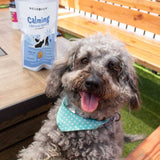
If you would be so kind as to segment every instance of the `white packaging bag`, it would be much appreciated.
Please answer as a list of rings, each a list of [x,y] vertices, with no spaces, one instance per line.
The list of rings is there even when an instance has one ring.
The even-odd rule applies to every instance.
[[[22,56],[23,67],[34,71],[38,71],[43,68],[50,69],[51,69],[54,60],[56,56],[56,50],[55,46],[57,31],[57,25],[58,11],[59,1],[57,0],[15,0],[16,4],[18,19],[19,27],[22,32],[21,44]]]

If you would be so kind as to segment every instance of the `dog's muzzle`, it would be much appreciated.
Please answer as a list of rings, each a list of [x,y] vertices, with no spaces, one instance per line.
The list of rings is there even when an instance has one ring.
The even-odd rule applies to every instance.
[[[90,76],[86,78],[85,83],[85,87],[89,90],[87,91],[91,91],[95,90],[99,88],[101,84],[101,79],[95,74],[91,75]]]

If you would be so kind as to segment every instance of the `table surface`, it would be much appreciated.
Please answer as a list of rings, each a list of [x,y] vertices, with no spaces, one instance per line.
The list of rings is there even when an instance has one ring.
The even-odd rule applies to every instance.
[[[15,30],[11,28],[9,10],[7,9],[3,9],[5,10],[0,10],[0,46],[7,54],[8,55],[0,56],[0,110],[5,107],[23,101],[39,94],[45,93],[44,92],[46,85],[46,79],[49,72],[49,70],[42,70],[38,72],[34,72],[23,68],[22,66],[21,53],[21,33],[19,30]]]
[[[43,70],[36,72],[25,69],[22,66],[21,45],[21,34],[20,30],[18,30],[12,29],[11,24],[9,9],[1,9],[0,12],[0,46],[7,54],[8,55],[0,56],[0,110],[17,103],[22,102],[38,95],[40,95],[44,93],[46,87],[47,77],[50,71],[51,70]],[[62,38],[57,38],[56,48],[57,50],[57,58],[63,57],[65,52],[67,48],[71,46],[71,42],[61,37]]]

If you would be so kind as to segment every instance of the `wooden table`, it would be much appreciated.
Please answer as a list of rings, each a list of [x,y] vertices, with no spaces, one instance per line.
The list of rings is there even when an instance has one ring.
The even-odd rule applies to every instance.
[[[26,103],[29,106],[32,102],[32,107],[35,100],[35,106],[46,104],[47,99],[44,94],[45,89],[46,85],[46,80],[48,75],[50,71],[48,70],[42,70],[38,72],[31,71],[23,68],[22,66],[21,45],[21,32],[18,30],[12,29],[11,24],[9,9],[1,9],[0,12],[0,47],[8,54],[4,56],[0,56],[0,122],[13,117],[21,114],[26,112],[29,108],[25,107]],[[68,41],[63,38],[57,38],[57,56],[58,58],[64,55],[64,52],[69,45],[70,45]],[[7,110],[10,109],[10,112]],[[21,107],[23,104],[23,108]]]
[[[38,72],[29,71],[29,70],[22,68],[21,51],[21,33],[19,30],[15,30],[11,28],[9,10],[4,10],[6,11],[0,11],[0,47],[8,54],[4,56],[0,56],[0,109],[3,109],[2,108],[13,104],[30,98],[36,95],[41,94],[44,92],[46,83],[46,78],[49,72],[48,70],[42,70]]]
[[[21,32],[18,30],[11,29],[9,9],[0,9],[0,47],[8,54],[0,57],[0,160],[7,160],[11,159],[15,160],[19,149],[28,144],[32,140],[27,138],[32,136],[39,128],[41,125],[41,121],[45,118],[47,110],[51,107],[47,104],[49,103],[44,93],[46,85],[46,80],[49,70],[42,70],[38,72],[34,72],[23,68],[22,66],[21,53]]]
[[[50,70],[42,70],[38,72],[34,72],[23,68],[22,66],[21,45],[21,32],[18,30],[11,29],[9,9],[0,9],[0,47],[8,54],[0,57],[0,160],[16,160],[16,155],[21,148],[28,145],[32,141],[32,137],[34,133],[38,131],[41,125],[42,120],[46,119],[47,112],[52,105],[49,104],[50,101],[47,98],[44,93],[46,86],[46,80]],[[70,46],[70,42],[65,39],[61,37],[57,39],[57,58],[58,58],[64,55],[64,51]]]
[[[49,70],[42,70],[38,72],[34,72],[23,68],[22,66],[21,53],[21,32],[18,30],[11,29],[9,9],[1,9],[0,12],[0,46],[7,54],[8,55],[0,56],[0,122],[4,121],[7,119],[12,118],[18,114],[21,114],[21,110],[23,110],[23,108],[19,106],[19,113],[16,111],[10,112],[10,114],[8,114],[9,112],[5,110],[8,109],[12,110],[18,107],[14,104],[18,104],[36,97],[44,95],[44,93],[46,85],[46,79],[49,72]],[[10,106],[15,106],[15,107],[10,108],[12,107]],[[24,108],[25,110],[25,105]]]

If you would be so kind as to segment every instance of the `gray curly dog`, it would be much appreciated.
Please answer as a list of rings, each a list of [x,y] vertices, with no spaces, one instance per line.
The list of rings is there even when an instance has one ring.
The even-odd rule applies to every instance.
[[[124,136],[119,111],[124,105],[128,105],[130,109],[137,109],[140,105],[140,100],[137,82],[137,77],[133,65],[133,60],[131,56],[125,48],[124,44],[114,39],[109,35],[96,34],[96,35],[81,39],[71,42],[70,48],[66,52],[67,57],[56,61],[55,62],[49,76],[45,94],[51,98],[59,95],[59,98],[50,110],[47,118],[49,119],[45,120],[40,130],[35,134],[34,141],[25,149],[21,150],[18,156],[18,160],[55,160],[59,159],[72,160],[116,160],[121,159],[123,150]],[[72,117],[72,120],[66,118],[67,114]],[[58,114],[63,114],[59,116],[60,122],[57,120]],[[78,124],[77,116],[82,122]],[[60,113],[60,108],[64,114]]]

